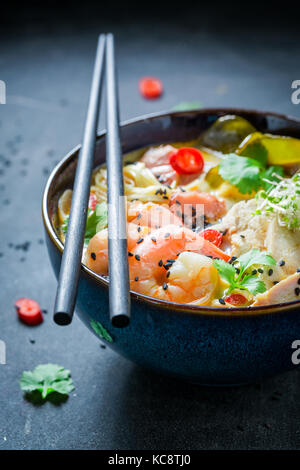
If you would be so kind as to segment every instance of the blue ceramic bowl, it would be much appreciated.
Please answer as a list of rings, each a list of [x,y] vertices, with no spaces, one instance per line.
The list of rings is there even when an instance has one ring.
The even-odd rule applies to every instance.
[[[77,303],[77,313],[88,328],[104,342],[125,357],[139,364],[162,373],[206,385],[228,385],[249,383],[294,368],[291,358],[293,352],[292,345],[293,341],[300,338],[300,302],[252,308],[227,309],[185,305],[159,300],[135,293],[131,293],[132,315],[130,326],[123,329],[115,328],[110,324],[108,306],[108,282],[82,264]],[[204,109],[192,111],[169,113],[146,116],[123,123],[121,130],[123,150],[126,153],[153,144],[170,143],[176,141],[187,141],[196,138],[220,116],[227,114],[237,114],[246,118],[260,131],[300,137],[300,120],[273,113],[266,113],[236,109]],[[48,180],[43,197],[42,209],[48,249],[52,265],[58,277],[63,247],[55,232],[52,222],[52,215],[56,210],[58,198],[65,188],[72,187],[79,149],[79,145],[65,156],[53,171]],[[98,136],[95,159],[95,167],[105,161],[105,133]]]

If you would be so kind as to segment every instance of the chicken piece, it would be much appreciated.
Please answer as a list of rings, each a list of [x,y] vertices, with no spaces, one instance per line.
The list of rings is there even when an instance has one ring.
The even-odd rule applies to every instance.
[[[242,201],[233,206],[219,224],[212,226],[215,230],[227,231],[221,249],[237,257],[253,248],[257,248],[261,251],[266,251],[272,255],[278,264],[270,269],[265,269],[261,276],[266,285],[267,289],[271,288],[275,282],[279,282],[296,271],[300,266],[300,241],[299,232],[293,232],[286,228],[279,225],[275,214],[267,215],[253,215],[257,207],[257,203],[255,199],[247,201]]]
[[[275,304],[288,302],[296,300],[300,300],[300,273],[297,272],[284,279],[274,286],[265,292],[256,296],[256,301],[251,306],[257,306]]]

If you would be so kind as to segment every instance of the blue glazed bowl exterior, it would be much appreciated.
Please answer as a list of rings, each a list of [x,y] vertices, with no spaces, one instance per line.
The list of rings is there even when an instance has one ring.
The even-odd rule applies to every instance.
[[[195,307],[165,302],[132,293],[131,323],[128,327],[121,329],[115,328],[110,324],[108,306],[108,285],[106,281],[82,266],[77,302],[77,312],[84,324],[107,345],[127,358],[141,365],[160,372],[205,385],[232,385],[253,382],[294,368],[291,357],[293,353],[292,344],[295,340],[300,339],[300,327],[299,302],[252,309],[242,309],[231,311],[219,308]],[[124,125],[122,131],[124,151],[130,151],[146,145],[183,140],[190,140],[198,135],[220,115],[229,113],[242,115],[251,121],[259,130],[290,135],[300,136],[300,122],[277,114],[225,109],[227,110],[205,110],[181,113],[166,114],[142,118]],[[44,194],[43,205],[43,217],[46,230],[47,245],[52,265],[58,277],[62,250],[62,245],[55,234],[51,221],[61,191],[72,185],[78,152],[77,147],[58,165],[49,178]],[[103,159],[103,144],[104,136],[99,136],[96,154],[96,167]]]

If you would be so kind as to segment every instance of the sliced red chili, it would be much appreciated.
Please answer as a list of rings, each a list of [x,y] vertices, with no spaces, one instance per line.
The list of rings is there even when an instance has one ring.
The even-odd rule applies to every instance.
[[[242,306],[246,304],[248,299],[241,294],[237,293],[233,293],[225,298],[225,302],[229,303],[234,306]]]
[[[171,154],[169,158],[169,163],[177,173],[182,174],[192,174],[201,173],[203,169],[204,164],[204,160],[202,154],[198,149],[191,147],[182,147],[177,151]]]
[[[43,321],[43,317],[41,309],[39,305],[35,300],[27,298],[19,298],[15,303],[16,310],[20,320],[29,325],[38,325]]]
[[[219,247],[221,246],[223,239],[223,235],[218,231],[214,229],[207,229],[198,234],[201,236],[205,239],[209,241],[216,246]]]
[[[89,210],[90,208],[93,212],[94,211],[97,204],[97,199],[95,194],[94,193],[90,193],[89,200],[89,205],[88,203]]]
[[[163,91],[163,87],[162,82],[158,78],[152,77],[143,77],[139,82],[139,89],[142,96],[147,99],[154,99],[158,98],[162,95]]]

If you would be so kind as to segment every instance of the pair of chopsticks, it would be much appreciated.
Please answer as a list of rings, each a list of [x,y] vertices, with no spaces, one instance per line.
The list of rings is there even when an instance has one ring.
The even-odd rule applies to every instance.
[[[101,94],[104,75],[104,68],[106,68],[106,120],[107,124],[106,147],[108,210],[109,293],[110,320],[115,327],[123,327],[128,325],[130,318],[130,304],[126,218],[123,177],[121,145],[120,141],[118,91],[114,52],[114,39],[112,34],[99,35],[85,127],[82,146],[78,158],[78,162],[75,177],[68,227],[60,270],[54,312],[54,321],[60,325],[66,325],[71,323],[75,306],[81,267],[81,263],[93,165]]]

